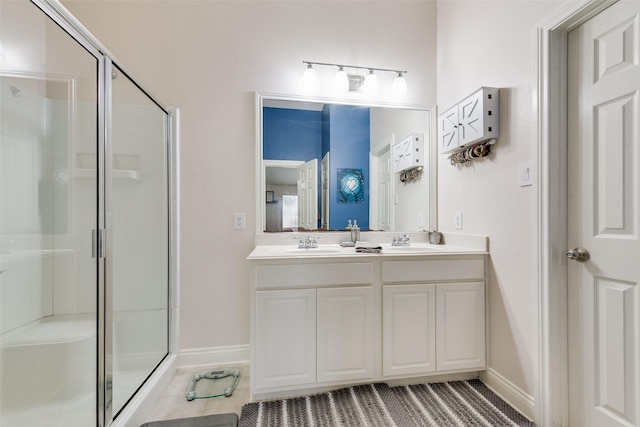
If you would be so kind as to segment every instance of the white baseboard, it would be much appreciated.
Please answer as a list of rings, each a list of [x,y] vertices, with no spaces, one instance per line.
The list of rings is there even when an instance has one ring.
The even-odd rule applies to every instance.
[[[248,364],[250,359],[250,347],[247,343],[246,345],[216,347],[191,349],[181,350],[178,354],[178,367],[180,368],[229,364],[235,364],[239,363]]]
[[[530,420],[534,420],[535,408],[535,403],[534,398],[515,385],[493,369],[489,368],[487,370],[480,373],[480,379],[495,393]]]

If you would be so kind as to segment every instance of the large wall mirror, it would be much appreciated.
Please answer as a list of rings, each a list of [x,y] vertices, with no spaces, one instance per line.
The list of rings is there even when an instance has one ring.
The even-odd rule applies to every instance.
[[[407,232],[434,229],[436,222],[436,183],[435,112],[433,108],[363,103],[262,94],[257,94],[257,198],[259,202],[257,228],[257,233],[326,231],[344,230],[350,221],[356,222],[363,231]],[[409,178],[393,171],[393,146],[412,135],[421,137],[422,169]]]

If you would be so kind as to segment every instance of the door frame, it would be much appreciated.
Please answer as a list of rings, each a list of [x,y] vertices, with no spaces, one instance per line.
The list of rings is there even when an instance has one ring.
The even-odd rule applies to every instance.
[[[568,33],[619,0],[582,0],[562,5],[535,27],[535,35],[537,43],[534,96],[534,112],[537,124],[538,164],[538,210],[537,226],[538,322],[537,381],[535,385],[536,424],[546,426],[568,426],[568,401],[569,389],[568,372],[567,259],[565,255],[567,248],[567,92],[567,47]]]

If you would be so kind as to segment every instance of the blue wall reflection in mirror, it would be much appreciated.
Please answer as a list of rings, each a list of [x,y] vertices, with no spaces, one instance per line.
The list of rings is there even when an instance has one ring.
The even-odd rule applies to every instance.
[[[329,229],[344,229],[349,219],[356,219],[361,229],[365,230],[369,228],[369,191],[368,187],[370,136],[370,111],[368,107],[327,104],[317,111],[268,107],[263,107],[263,160],[289,160],[308,161],[315,158],[320,162],[326,153],[330,151],[329,177],[337,177],[338,169],[349,170],[360,170],[362,179],[360,183],[362,191],[358,196],[357,202],[337,202],[340,196],[332,193],[339,190],[339,185],[331,184],[328,198],[330,207]],[[318,175],[318,208],[321,209],[321,177]]]

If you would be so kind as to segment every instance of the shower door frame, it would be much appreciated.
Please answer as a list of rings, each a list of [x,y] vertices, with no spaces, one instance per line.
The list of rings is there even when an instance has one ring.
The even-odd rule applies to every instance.
[[[111,123],[111,71],[115,65],[127,75],[142,92],[166,114],[165,142],[167,174],[167,276],[168,280],[167,299],[167,352],[147,377],[144,382],[116,415],[124,414],[132,400],[149,381],[164,366],[175,369],[170,363],[175,360],[177,337],[176,319],[174,313],[177,308],[177,276],[174,250],[177,246],[177,205],[177,169],[172,155],[177,151],[177,131],[175,123],[177,117],[177,109],[167,109],[143,88],[131,77],[131,73],[74,17],[56,0],[29,0],[97,60],[97,126],[97,206],[96,231],[93,243],[97,266],[96,275],[97,292],[96,311],[97,327],[96,388],[96,426],[106,427],[120,420],[114,418],[112,403],[113,366],[113,344],[112,287],[110,269],[111,251],[109,235],[111,227],[107,219],[107,208],[111,194]]]

